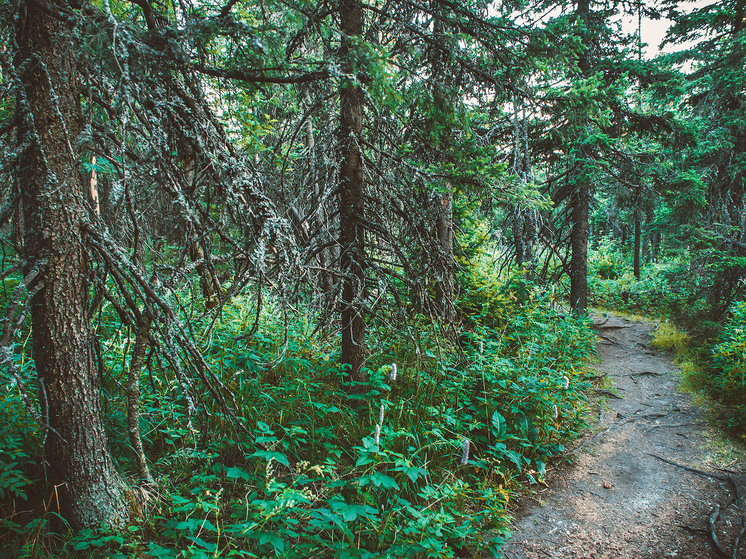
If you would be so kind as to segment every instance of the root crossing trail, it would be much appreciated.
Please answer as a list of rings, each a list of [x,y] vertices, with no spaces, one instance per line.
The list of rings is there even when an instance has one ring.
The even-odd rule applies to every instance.
[[[670,355],[648,349],[654,324],[611,317],[594,317],[600,334],[599,353],[602,362],[594,367],[600,378],[609,378],[611,389],[596,391],[609,399],[600,405],[595,428],[579,442],[572,454],[572,465],[560,467],[549,475],[547,488],[523,499],[516,512],[512,538],[502,546],[505,559],[629,558],[634,559],[660,559],[664,558],[705,559],[726,557],[715,548],[711,535],[713,531],[728,557],[746,558],[746,545],[735,556],[731,550],[742,524],[743,478],[721,470],[743,471],[743,464],[727,464],[731,459],[716,456],[704,410],[692,402],[691,396],[678,391],[679,372]],[[721,510],[711,531],[711,519],[716,507]]]

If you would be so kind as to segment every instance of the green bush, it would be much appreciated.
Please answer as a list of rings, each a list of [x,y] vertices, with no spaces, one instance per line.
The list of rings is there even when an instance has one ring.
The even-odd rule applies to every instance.
[[[585,383],[583,369],[595,340],[585,321],[566,315],[556,308],[550,294],[518,275],[501,281],[486,264],[463,269],[467,278],[458,307],[464,323],[461,336],[444,342],[437,327],[422,317],[413,317],[401,329],[373,321],[369,330],[370,358],[367,382],[353,393],[347,389],[338,359],[336,336],[328,336],[300,312],[286,318],[268,292],[257,330],[250,330],[257,312],[250,297],[235,297],[212,327],[208,317],[192,320],[191,326],[216,377],[232,392],[234,415],[228,414],[205,393],[189,423],[184,399],[171,367],[153,358],[143,372],[141,387],[141,431],[158,492],[150,496],[147,519],[118,534],[89,531],[52,538],[42,521],[14,528],[16,556],[30,555],[62,557],[311,557],[455,557],[495,550],[508,532],[507,503],[519,484],[539,481],[548,463],[582,427]],[[122,381],[132,336],[105,304],[96,321],[101,341],[109,440],[125,471],[131,471]],[[18,492],[41,476],[27,465],[4,453],[7,486]],[[2,434],[14,442],[30,426],[20,411],[7,417]],[[398,378],[391,379],[392,363],[397,363]]]
[[[730,309],[730,317],[717,338],[716,344],[712,350],[709,374],[712,392],[727,405],[731,406],[734,412],[729,420],[730,426],[746,432],[746,301],[741,301],[732,305]]]

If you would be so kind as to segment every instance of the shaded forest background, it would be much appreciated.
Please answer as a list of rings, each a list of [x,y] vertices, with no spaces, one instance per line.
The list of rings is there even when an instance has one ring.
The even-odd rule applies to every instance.
[[[508,529],[510,495],[542,480],[547,466],[583,428],[595,336],[587,316],[590,305],[670,320],[691,340],[695,383],[717,402],[726,426],[742,436],[746,427],[746,264],[744,0],[692,5],[677,2],[425,1],[72,1],[0,2],[0,245],[2,249],[0,437],[0,556],[213,557],[452,557],[497,550]],[[640,37],[622,33],[620,18],[670,18],[670,53],[646,60]]]

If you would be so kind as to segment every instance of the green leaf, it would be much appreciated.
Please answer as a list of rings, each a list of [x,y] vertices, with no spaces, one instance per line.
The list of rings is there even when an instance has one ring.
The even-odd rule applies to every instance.
[[[492,424],[494,428],[494,433],[498,441],[504,440],[507,433],[507,424],[506,419],[497,411],[492,414]]]
[[[334,512],[340,515],[345,522],[354,522],[359,517],[368,518],[377,515],[377,510],[369,506],[365,505],[349,504],[338,497],[335,497],[328,500],[330,506]]]
[[[400,490],[399,486],[393,478],[385,474],[378,472],[374,472],[373,474],[360,477],[359,481],[359,485],[363,487],[370,484],[376,487],[381,487],[384,489],[393,489]]]
[[[239,479],[250,480],[250,474],[241,468],[237,467],[228,467],[226,470],[226,477],[230,479]]]
[[[270,451],[257,451],[251,455],[251,457],[264,458],[268,462],[274,460],[288,468],[290,464],[288,458],[283,454],[278,452]]]

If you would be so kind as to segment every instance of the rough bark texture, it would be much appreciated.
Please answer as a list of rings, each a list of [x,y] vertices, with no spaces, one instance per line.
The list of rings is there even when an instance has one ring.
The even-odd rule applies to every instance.
[[[456,323],[456,311],[454,300],[455,275],[453,249],[453,196],[451,192],[440,194],[440,204],[436,221],[436,231],[438,243],[439,256],[438,261],[439,265],[438,276],[436,283],[436,300],[441,317],[446,326],[451,327]]]
[[[573,174],[574,186],[571,202],[572,222],[570,276],[571,281],[570,292],[570,305],[573,312],[577,314],[585,314],[587,310],[587,252],[589,233],[590,178],[586,162],[587,154],[580,148],[581,159],[575,162],[576,167]],[[587,28],[590,4],[589,0],[578,0],[576,6],[576,15],[581,24],[582,34],[589,39]],[[581,53],[578,60],[578,66],[582,76],[590,75],[591,67],[590,44],[586,42],[585,49]],[[589,128],[585,122],[585,129]]]
[[[78,78],[73,53],[75,48],[61,23],[50,14],[69,7],[69,3],[40,2],[22,4],[17,37],[20,50],[16,65],[22,85],[18,98],[20,143],[26,145],[21,162],[21,170],[25,227],[24,242],[26,273],[37,267],[41,288],[31,301],[34,357],[39,380],[42,414],[49,427],[44,448],[48,479],[59,499],[60,512],[74,528],[123,525],[128,519],[126,485],[116,469],[108,448],[102,418],[98,372],[95,359],[89,307],[88,260],[84,244],[85,198],[87,189],[75,148],[82,125]]]
[[[587,249],[589,233],[589,207],[590,193],[589,182],[585,176],[579,176],[575,188],[572,199],[572,220],[570,277],[571,281],[570,292],[570,305],[575,314],[585,314],[587,310]],[[586,171],[582,169],[578,172],[582,174]]]
[[[344,79],[340,91],[340,133],[341,151],[340,186],[340,223],[341,267],[343,275],[341,324],[342,330],[342,362],[349,365],[348,378],[353,381],[363,381],[362,367],[365,360],[365,335],[366,327],[364,313],[365,275],[364,210],[364,185],[361,147],[359,142],[362,130],[364,98],[362,88],[351,79]],[[343,34],[340,53],[345,63],[344,72],[351,76],[355,73],[352,62],[354,46],[353,41],[362,34],[363,24],[362,2],[355,0],[343,0],[340,6],[340,23]]]

